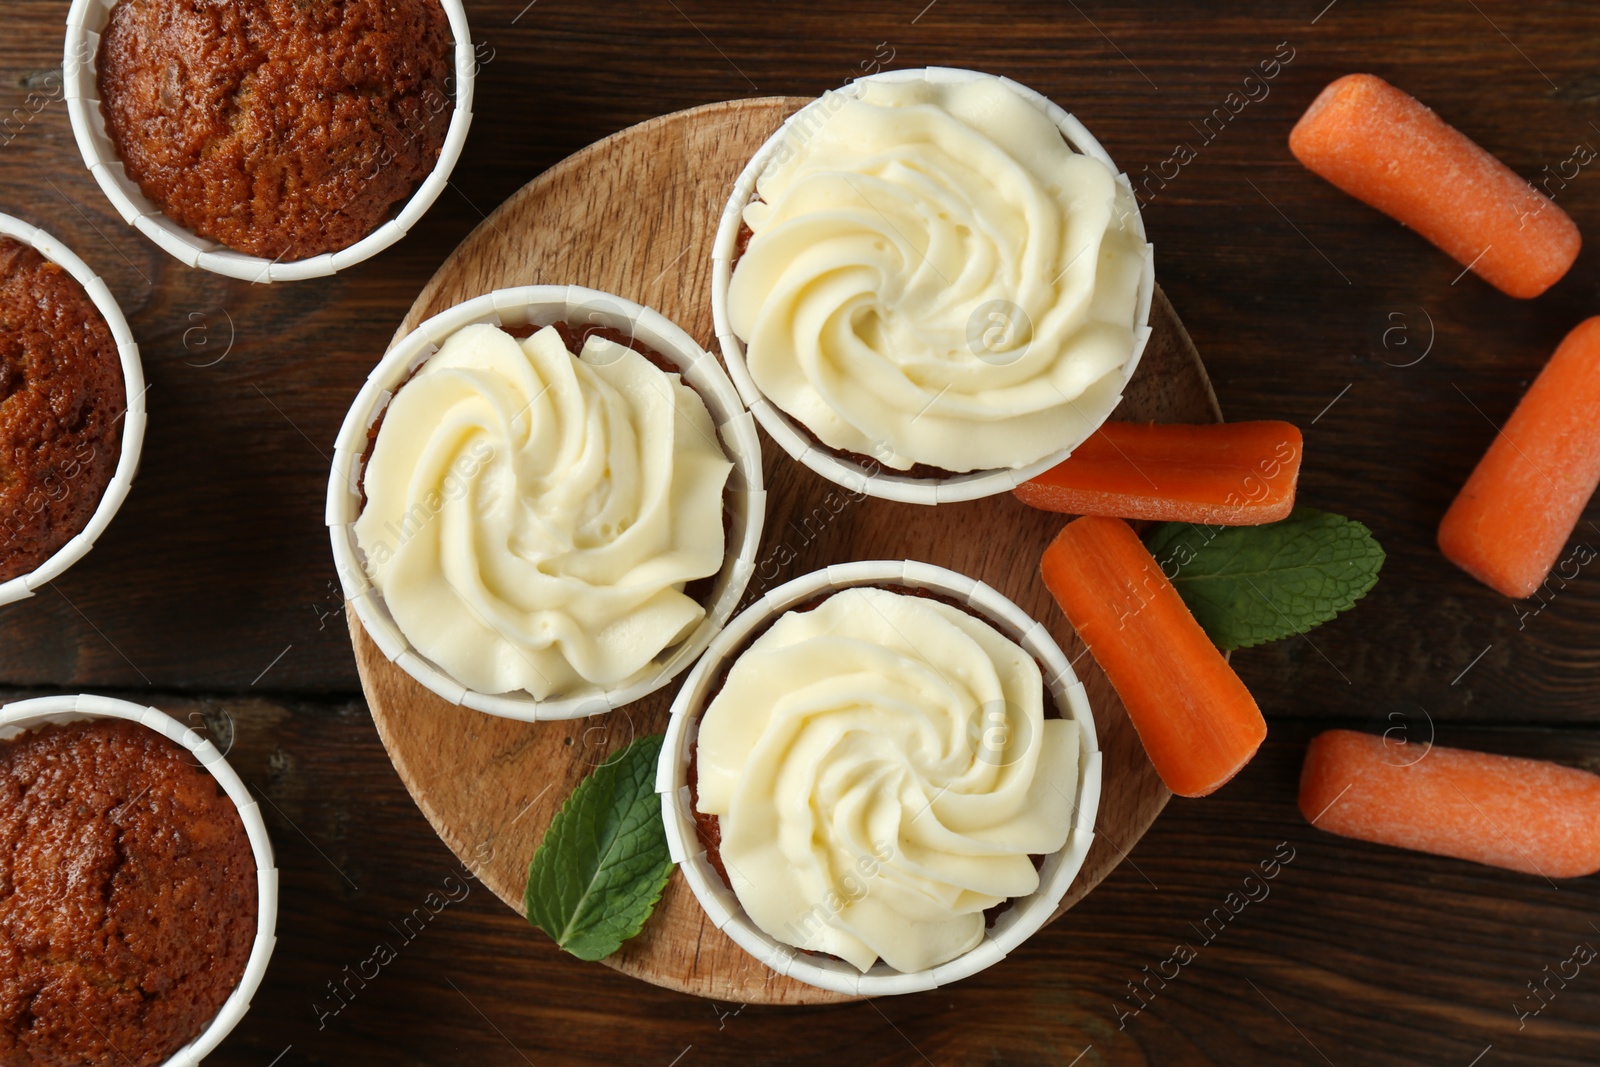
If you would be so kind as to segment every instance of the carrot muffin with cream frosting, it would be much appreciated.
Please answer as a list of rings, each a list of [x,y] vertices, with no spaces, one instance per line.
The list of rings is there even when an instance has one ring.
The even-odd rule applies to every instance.
[[[1132,192],[1105,162],[1073,150],[1051,118],[999,78],[946,81],[863,79],[847,93],[830,93],[797,114],[760,177],[743,219],[751,234],[734,266],[726,299],[729,325],[744,345],[747,370],[759,391],[828,450],[921,478],[1028,466],[1076,444],[1102,422],[1120,395],[1125,369],[1137,352],[1141,285],[1148,253]]]
[[[362,478],[366,502],[353,528],[369,576],[402,633],[417,651],[463,686],[486,695],[523,691],[540,700],[626,687],[659,667],[661,654],[687,637],[707,614],[693,587],[721,570],[725,555],[724,492],[732,467],[705,402],[695,390],[646,351],[598,334],[547,326],[521,339],[494,325],[476,324],[457,331],[399,388],[382,416]]]
[[[900,971],[921,971],[952,960],[979,944],[993,910],[1039,888],[1036,858],[1063,849],[1073,828],[1082,730],[1073,720],[1047,717],[1044,678],[1034,657],[983,618],[939,599],[874,586],[834,591],[813,608],[786,611],[736,658],[698,724],[692,789],[697,814],[716,819],[713,859],[753,923],[774,939],[800,949],[838,956],[865,972],[879,960]]]

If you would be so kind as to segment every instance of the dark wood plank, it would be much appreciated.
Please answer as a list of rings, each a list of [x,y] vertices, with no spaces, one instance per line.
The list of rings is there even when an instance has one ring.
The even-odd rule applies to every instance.
[[[563,955],[476,882],[434,834],[394,775],[361,703],[163,698],[160,706],[197,724],[209,720],[235,768],[260,796],[277,853],[283,892],[277,951],[252,1011],[209,1063],[252,1067],[367,1063],[508,1065],[622,1062],[679,1064],[812,1063],[921,1064],[912,1043],[933,1063],[1067,1064],[1091,1045],[1079,1064],[1178,1067],[1322,1063],[1312,1045],[1336,1065],[1468,1064],[1491,1043],[1482,1064],[1588,1065],[1600,1036],[1600,981],[1585,970],[1521,1028],[1512,1005],[1535,1006],[1526,986],[1568,958],[1579,941],[1600,947],[1593,922],[1600,886],[1593,879],[1559,883],[1340,839],[1308,827],[1294,805],[1303,744],[1321,723],[1279,723],[1261,755],[1237,780],[1206,801],[1177,800],[1100,889],[1005,962],[946,991],[825,1008],[746,1008],[671,993]],[[1440,741],[1600,768],[1600,730],[1459,728],[1440,732]],[[1164,965],[1180,942],[1197,954],[1165,988],[1145,976]],[[1225,923],[1213,917],[1232,891],[1258,897]],[[1293,855],[1272,880],[1245,884],[1262,860]],[[381,969],[367,963],[381,943],[398,957]],[[1138,1015],[1127,983],[1150,982]],[[349,983],[342,1008],[327,984]]]
[[[1588,931],[1596,891],[1331,839],[1307,828],[1293,809],[1294,778],[1312,720],[1379,721],[1393,701],[1426,708],[1444,739],[1600,766],[1600,735],[1532,723],[1592,723],[1600,706],[1600,587],[1588,569],[1531,618],[1447,565],[1432,548],[1433,529],[1448,500],[1559,337],[1596,306],[1596,252],[1586,250],[1570,278],[1533,303],[1501,297],[1411,235],[1300,170],[1284,150],[1287,129],[1326,80],[1357,69],[1390,77],[1530,177],[1600,139],[1600,83],[1591,58],[1600,13],[1587,1],[1257,0],[1227,6],[1159,0],[1082,3],[816,3],[800,7],[560,0],[469,2],[476,40],[487,43],[474,129],[452,187],[405,242],[333,281],[257,289],[184,269],[119,223],[79,163],[51,72],[58,67],[65,0],[11,0],[0,23],[0,209],[47,224],[108,278],[145,350],[152,422],[145,467],[127,507],[96,551],[44,596],[0,610],[0,679],[17,686],[127,687],[136,699],[167,691],[299,694],[235,707],[243,725],[233,760],[269,796],[286,891],[280,950],[254,1011],[212,1063],[282,1063],[910,1062],[966,1063],[1295,1064],[1588,1064],[1600,1034],[1600,985],[1576,980],[1521,1031],[1511,1006]],[[350,397],[426,279],[485,213],[539,172],[598,137],[663,112],[739,96],[815,93],[861,72],[892,50],[895,67],[947,62],[1007,73],[1049,94],[1083,118],[1136,180],[1189,143],[1197,153],[1146,205],[1161,280],[1205,358],[1229,418],[1290,418],[1308,429],[1304,501],[1367,520],[1391,552],[1385,579],[1358,611],[1304,639],[1241,653],[1234,660],[1273,721],[1273,740],[1239,780],[1206,802],[1177,802],[1097,892],[1013,959],[964,985],[922,997],[791,1013],[690,1000],[563,957],[476,884],[320,1031],[314,1004],[456,868],[388,766],[362,705],[313,695],[357,689],[321,522],[326,450]],[[1116,1029],[1119,998],[1284,839],[1299,851],[1266,900],[1245,910],[1125,1031]],[[1296,58],[1210,142],[1194,128],[1286,40]],[[1589,166],[1557,198],[1584,229],[1600,216],[1600,180]]]
[[[605,20],[573,0],[469,4],[483,59],[475,127],[454,183],[413,235],[374,261],[328,282],[255,289],[182,268],[117,221],[78,162],[61,103],[49,99],[65,4],[23,0],[8,5],[0,55],[0,113],[46,101],[0,152],[0,207],[50,225],[106,275],[145,347],[152,417],[149,452],[132,500],[95,553],[43,597],[0,611],[0,676],[21,683],[243,688],[292,644],[258,687],[355,690],[348,644],[325,623],[332,572],[321,523],[324,456],[347,401],[429,273],[481,216],[538,172],[595,138],[664,111],[737,96],[817,92],[876,65],[965,64],[1015,75],[1081,114],[1134,179],[1159,173],[1180,142],[1197,153],[1164,188],[1152,181],[1146,211],[1162,281],[1210,365],[1227,416],[1291,418],[1309,430],[1304,501],[1368,520],[1392,554],[1386,579],[1359,612],[1311,638],[1240,655],[1240,668],[1272,715],[1342,714],[1349,703],[1402,694],[1446,718],[1592,720],[1600,697],[1600,585],[1586,572],[1530,620],[1444,562],[1431,545],[1434,525],[1454,490],[1561,334],[1593,308],[1596,255],[1586,252],[1570,278],[1533,303],[1501,297],[1411,235],[1301,170],[1284,148],[1288,126],[1327,79],[1356,68],[1377,71],[1416,93],[1526,175],[1557,167],[1580,141],[1600,148],[1600,88],[1588,51],[1600,14],[1576,0],[1533,6],[1340,0],[1312,24],[1325,2],[1247,3],[1218,16],[1209,5],[1116,2],[1064,8],[1044,2],[979,9],[951,0],[923,6],[819,4],[785,15],[701,3],[612,5]],[[1195,127],[1283,43],[1294,53],[1267,91],[1206,141]],[[1589,167],[1557,195],[1581,223],[1600,214],[1600,184]],[[1384,331],[1405,324],[1413,347],[1385,349]],[[1428,358],[1407,368],[1428,330],[1436,337]],[[1493,645],[1465,680],[1449,684],[1476,655]]]

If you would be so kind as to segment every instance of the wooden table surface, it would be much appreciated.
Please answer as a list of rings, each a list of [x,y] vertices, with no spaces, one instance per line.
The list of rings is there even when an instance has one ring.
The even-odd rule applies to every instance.
[[[334,279],[261,288],[185,268],[120,222],[80,163],[59,91],[64,0],[6,0],[0,19],[0,209],[51,229],[101,273],[125,308],[144,356],[151,419],[142,470],[129,501],[93,554],[33,600],[0,609],[0,696],[94,690],[160,705],[231,740],[230,760],[263,800],[283,876],[278,950],[253,1010],[210,1062],[221,1064],[897,1063],[1116,1064],[1591,1064],[1600,1058],[1600,973],[1539,986],[1584,943],[1600,944],[1600,883],[1559,883],[1337,839],[1306,826],[1293,802],[1305,740],[1330,723],[1378,729],[1402,720],[1422,738],[1600,768],[1600,579],[1590,568],[1539,601],[1512,604],[1445,563],[1432,532],[1450,498],[1560,337],[1600,304],[1600,259],[1587,249],[1567,279],[1533,303],[1501,296],[1420,240],[1301,170],[1286,151],[1287,130],[1324,83],[1349,71],[1374,71],[1415,94],[1522,174],[1549,184],[1582,228],[1600,225],[1600,176],[1572,164],[1600,148],[1599,12],[1589,0],[1266,0],[1228,5],[1145,0],[979,5],[966,0],[740,5],[681,0],[602,5],[555,0],[468,3],[481,64],[472,134],[449,189],[404,242]],[[545,168],[589,142],[656,114],[721,99],[821,91],[875,68],[964,65],[1017,77],[1077,113],[1142,189],[1161,282],[1205,357],[1227,417],[1291,419],[1307,432],[1302,502],[1365,520],[1390,553],[1380,585],[1353,613],[1311,635],[1235,655],[1273,730],[1257,761],[1212,799],[1175,802],[1097,892],[1000,966],[944,991],[827,1009],[743,1009],[668,993],[564,956],[459,871],[396,779],[359,692],[322,518],[328,454],[346,406],[425,280],[486,212]],[[1269,891],[1220,927],[1204,923],[1260,862],[1290,856]],[[395,955],[374,979],[353,979],[382,943]],[[1174,979],[1171,958],[1179,943],[1196,953]],[[1584,523],[1576,540],[1600,544],[1600,526]],[[1244,81],[1276,58],[1276,78]]]

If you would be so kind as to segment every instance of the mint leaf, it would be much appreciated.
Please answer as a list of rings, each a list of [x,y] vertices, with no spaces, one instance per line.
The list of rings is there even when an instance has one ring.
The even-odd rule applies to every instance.
[[[636,740],[579,783],[551,823],[530,864],[524,904],[528,921],[548,934],[566,951],[585,960],[599,960],[615,952],[625,941],[638,933],[652,912],[673,868],[662,823],[660,798],[653,790],[662,734]]]
[[[1308,508],[1300,508],[1278,523],[1228,527],[1169,522],[1156,528],[1147,539],[1148,547],[1201,626],[1219,648],[1226,650],[1248,647],[1305,632],[1347,610],[1375,584],[1386,555],[1362,523]]]

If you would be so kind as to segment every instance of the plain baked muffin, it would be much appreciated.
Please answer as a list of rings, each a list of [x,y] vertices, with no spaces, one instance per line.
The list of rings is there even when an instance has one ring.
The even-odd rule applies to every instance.
[[[215,778],[194,763],[188,751],[134,721],[105,719],[47,726],[0,744],[0,1065],[100,1064],[133,1067],[157,1065],[204,1030],[244,974],[256,932],[257,878],[251,847],[238,812]]]
[[[435,166],[452,114],[453,44],[447,17],[436,0],[122,0],[111,11],[97,59],[102,114],[127,176],[175,222],[195,233],[257,257],[294,261],[346,248],[378,228]]]
[[[9,237],[0,237],[0,583],[34,570],[87,526],[114,474],[121,451],[121,417],[127,404],[119,353],[107,322],[75,278],[31,247]]]

